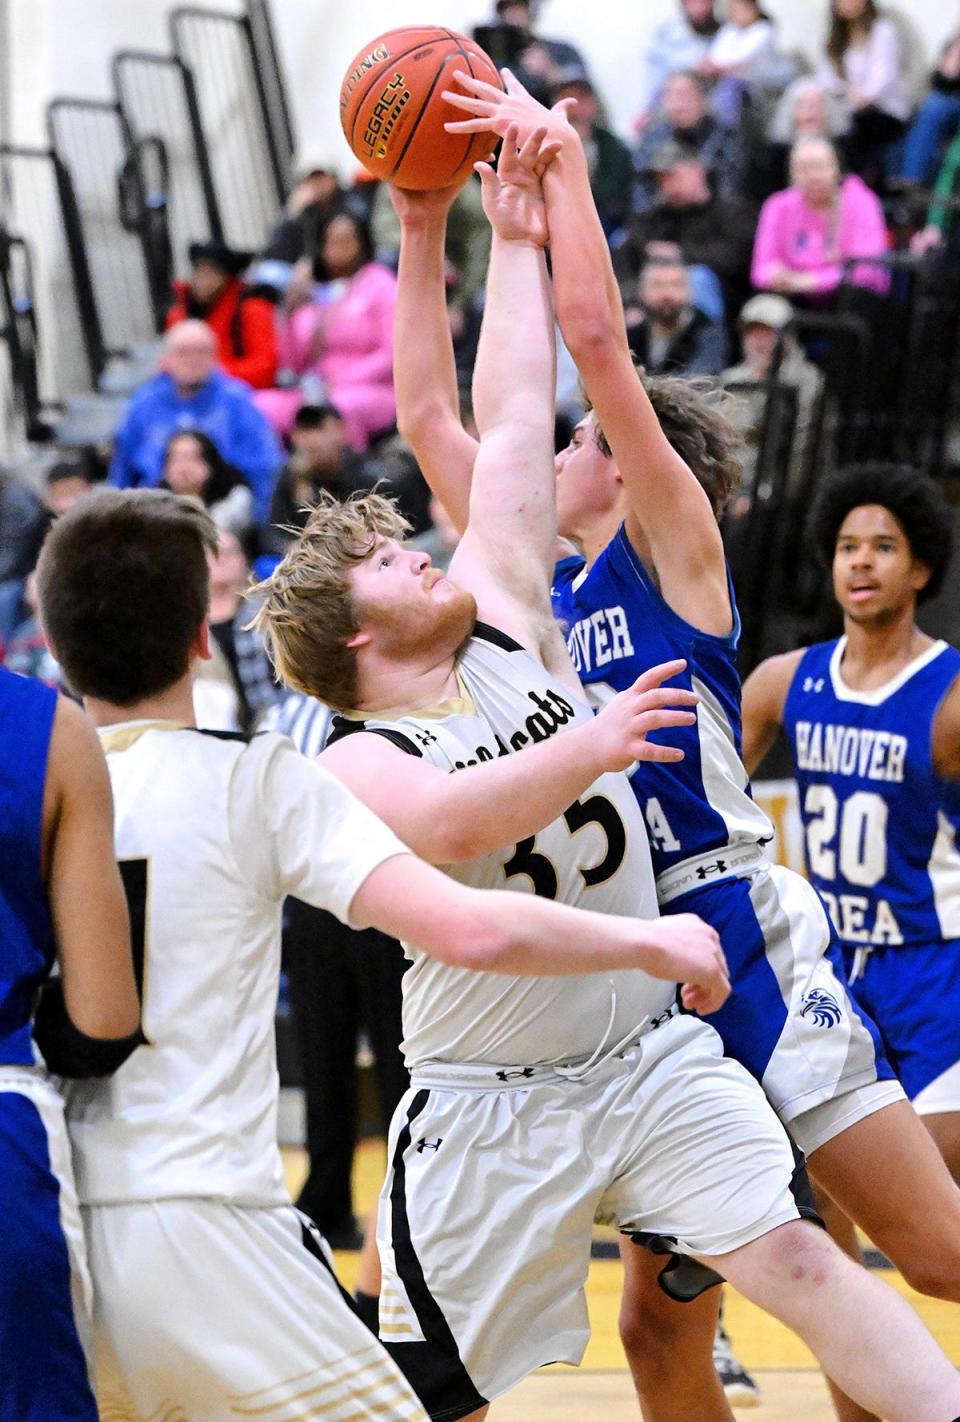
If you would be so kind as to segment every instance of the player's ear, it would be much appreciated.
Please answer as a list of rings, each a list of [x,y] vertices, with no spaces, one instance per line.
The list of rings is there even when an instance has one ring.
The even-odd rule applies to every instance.
[[[913,559],[911,564],[910,583],[914,591],[919,594],[929,583],[931,576],[931,570],[926,564],[917,559]]]
[[[191,660],[197,659],[204,661],[211,660],[209,622],[208,618],[204,617],[191,647]]]
[[[372,639],[370,633],[363,630],[359,630],[348,639],[343,645],[349,650],[356,650],[370,643]]]

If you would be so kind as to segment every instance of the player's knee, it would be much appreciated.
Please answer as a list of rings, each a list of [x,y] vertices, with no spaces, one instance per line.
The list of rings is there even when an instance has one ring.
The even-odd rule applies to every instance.
[[[656,1285],[640,1290],[625,1289],[621,1302],[619,1321],[619,1332],[625,1352],[632,1361],[642,1360],[649,1365],[656,1363],[667,1365],[677,1357],[683,1339],[689,1332],[690,1315],[686,1312],[687,1306],[670,1300]]]
[[[917,1292],[926,1296],[955,1302],[960,1300],[960,1240],[957,1247],[944,1254],[936,1250],[913,1251],[909,1255],[898,1260],[900,1271],[906,1282]]]
[[[817,1292],[830,1284],[845,1261],[841,1252],[823,1231],[809,1222],[797,1222],[779,1227],[763,1238],[764,1272],[776,1285],[788,1285],[791,1290]]]

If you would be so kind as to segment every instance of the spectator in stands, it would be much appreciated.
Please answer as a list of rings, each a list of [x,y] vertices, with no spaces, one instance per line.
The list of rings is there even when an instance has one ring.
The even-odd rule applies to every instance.
[[[905,181],[925,187],[931,187],[936,179],[943,143],[960,129],[960,29],[958,29],[943,48],[937,68],[931,78],[931,90],[920,106],[908,130],[904,147],[901,175]]]
[[[46,473],[43,501],[49,522],[66,512],[95,489],[98,481],[87,463],[73,459],[56,461]]]
[[[245,600],[244,593],[249,579],[250,565],[242,542],[230,531],[220,529],[216,554],[208,554],[210,601],[208,617],[210,633],[209,659],[199,662],[194,685],[194,695],[198,725],[211,729],[251,732],[268,709],[280,700],[282,693],[276,681],[260,635],[246,626],[255,609]]]
[[[253,520],[253,496],[248,482],[239,471],[225,462],[213,441],[201,430],[179,430],[168,439],[164,454],[162,486],[177,494],[196,498],[203,504],[217,525],[241,538],[249,531]]]
[[[340,411],[345,423],[348,441],[358,452],[365,452],[373,438],[387,432],[395,422],[396,408],[392,381],[393,321],[396,298],[396,277],[390,269],[375,260],[370,225],[344,207],[329,220],[321,244],[321,278],[311,299],[284,318],[281,324],[281,363],[292,387],[258,392],[256,400],[277,431],[286,435],[301,404],[329,400]]]
[[[618,277],[631,290],[648,258],[680,255],[693,270],[691,274],[696,304],[718,320],[723,315],[724,301],[738,303],[747,278],[755,223],[755,207],[735,194],[720,195],[713,189],[704,159],[670,142],[650,159],[650,168],[657,180],[658,198],[653,207],[629,218],[627,238],[614,255]]]
[[[573,101],[567,112],[568,121],[580,136],[589,166],[592,193],[605,231],[608,235],[619,226],[629,207],[633,182],[633,164],[628,146],[605,125],[599,99],[585,69],[580,66],[572,66],[559,71],[549,99],[554,104],[566,98]]]
[[[960,192],[960,132],[959,130],[946,151],[936,182],[923,229],[915,234],[911,241],[911,251],[918,256],[923,256],[949,245],[954,246],[958,232],[956,201]]]
[[[739,320],[744,360],[723,372],[723,385],[755,387],[735,391],[723,412],[744,439],[741,488],[729,513],[736,519],[748,511],[754,485],[768,395],[765,385],[772,377],[779,344],[779,362],[775,369],[775,380],[796,390],[796,422],[791,445],[786,487],[787,499],[792,499],[801,489],[808,459],[816,412],[824,387],[824,375],[807,359],[792,329],[795,314],[789,300],[771,293],[752,296],[740,313]]]
[[[348,446],[343,418],[331,404],[301,406],[294,418],[290,436],[293,453],[278,478],[271,506],[268,524],[262,532],[261,543],[265,552],[282,556],[295,538],[295,532],[305,525],[309,512],[323,491],[342,501],[354,493],[373,488],[383,471],[376,461],[361,456]]]
[[[293,266],[305,258],[310,263],[319,258],[322,232],[333,213],[342,205],[344,194],[336,162],[326,150],[311,147],[303,149],[297,154],[292,167],[293,186],[287,200],[283,216],[271,236],[262,254],[262,260],[278,262]]]
[[[827,138],[842,154],[844,150],[844,139],[850,125],[850,116],[843,100],[830,93],[817,78],[805,74],[790,84],[780,99],[768,129],[770,144],[764,180],[764,196],[789,185],[789,152],[798,139],[809,137]]]
[[[830,24],[825,54],[818,65],[817,76],[830,92],[845,102],[851,114],[851,127],[847,142],[847,157],[850,170],[875,186],[883,178],[886,149],[903,134],[911,106],[907,89],[904,59],[899,32],[893,20],[879,13],[875,0],[831,0]]]
[[[281,448],[266,419],[254,404],[253,394],[247,385],[216,369],[216,338],[208,325],[189,319],[173,327],[166,335],[159,373],[134,393],[116,435],[108,479],[116,487],[156,486],[162,478],[164,454],[170,435],[179,429],[200,430],[211,438],[224,459],[247,477],[253,492],[255,518],[259,521],[266,517],[276,477],[283,460]]]
[[[35,565],[47,524],[41,502],[33,492],[0,466],[0,643],[5,644],[21,620],[23,612],[23,597],[25,580]]]
[[[756,0],[727,0],[727,19],[713,39],[706,57],[701,61],[700,70],[714,81],[713,102],[715,110],[726,123],[737,123],[742,116],[744,97],[784,87],[792,76],[794,66],[777,51],[773,22]]]
[[[637,127],[641,128],[661,101],[665,84],[670,75],[683,70],[696,70],[707,55],[711,44],[720,28],[714,0],[679,0],[679,14],[661,23],[654,32],[646,57],[646,74],[642,109],[637,119]]]
[[[218,364],[225,372],[257,389],[272,386],[276,378],[277,348],[274,305],[263,294],[263,288],[252,287],[240,277],[251,263],[253,254],[230,249],[219,239],[190,244],[189,253],[192,269],[189,282],[173,282],[174,301],[167,317],[167,329],[187,319],[203,320],[216,335]]]
[[[751,273],[754,286],[804,300],[810,305],[827,305],[843,281],[879,295],[887,293],[890,273],[873,262],[846,269],[845,262],[856,257],[882,257],[889,245],[880,201],[857,175],[842,177],[836,151],[826,139],[808,138],[798,141],[791,153],[791,187],[773,195],[763,204],[756,236]]]
[[[586,72],[586,64],[579,50],[569,42],[542,36],[534,30],[537,6],[531,0],[495,0],[496,24],[479,28],[478,39],[499,67],[507,65],[538,100],[546,103],[551,88],[557,83],[561,71],[574,67]]]
[[[43,681],[52,686],[61,686],[62,677],[59,665],[51,653],[39,619],[36,591],[36,574],[33,570],[24,581],[21,609],[21,619],[11,633],[3,651],[3,665],[13,672]]]
[[[445,251],[448,268],[447,276],[448,310],[453,338],[458,347],[478,319],[481,292],[485,282],[491,242],[491,229],[483,211],[479,177],[474,177],[461,189],[448,212]],[[370,220],[377,256],[396,270],[400,246],[400,224],[386,184],[379,182],[371,205]]]
[[[638,361],[649,374],[716,375],[721,371],[728,357],[726,330],[722,322],[712,320],[693,304],[689,272],[681,259],[660,258],[648,262],[642,271],[639,283],[639,307],[628,308],[626,312],[629,345]]]
[[[681,70],[669,76],[664,83],[660,110],[645,127],[634,150],[634,166],[640,176],[634,190],[632,206],[635,212],[645,211],[657,200],[658,188],[650,173],[650,160],[671,141],[681,149],[701,158],[707,169],[711,185],[721,196],[736,191],[740,182],[744,161],[743,147],[737,131],[720,123],[709,109],[707,99],[708,82],[705,76],[691,70]]]

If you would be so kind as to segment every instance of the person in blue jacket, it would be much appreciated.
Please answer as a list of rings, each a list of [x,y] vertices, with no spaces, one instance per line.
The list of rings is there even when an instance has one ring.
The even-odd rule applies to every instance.
[[[216,368],[216,340],[204,322],[189,320],[178,324],[166,336],[160,372],[135,392],[116,435],[108,482],[120,488],[158,485],[162,477],[164,453],[170,435],[182,427],[201,431],[211,439],[226,462],[237,468],[248,479],[254,494],[254,516],[259,522],[266,520],[274,485],[284,457],[276,435],[253,401],[250,387]]]

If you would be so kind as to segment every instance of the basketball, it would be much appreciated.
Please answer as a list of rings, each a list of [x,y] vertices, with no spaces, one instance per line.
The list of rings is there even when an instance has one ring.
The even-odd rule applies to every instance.
[[[472,168],[474,163],[490,154],[498,141],[493,133],[449,134],[443,124],[466,116],[441,98],[443,90],[453,85],[453,73],[459,68],[502,89],[502,81],[492,61],[476,43],[455,31],[433,26],[410,26],[389,31],[362,49],[349,65],[339,93],[342,130],[355,156],[374,177],[411,189],[437,189],[459,182]]]

